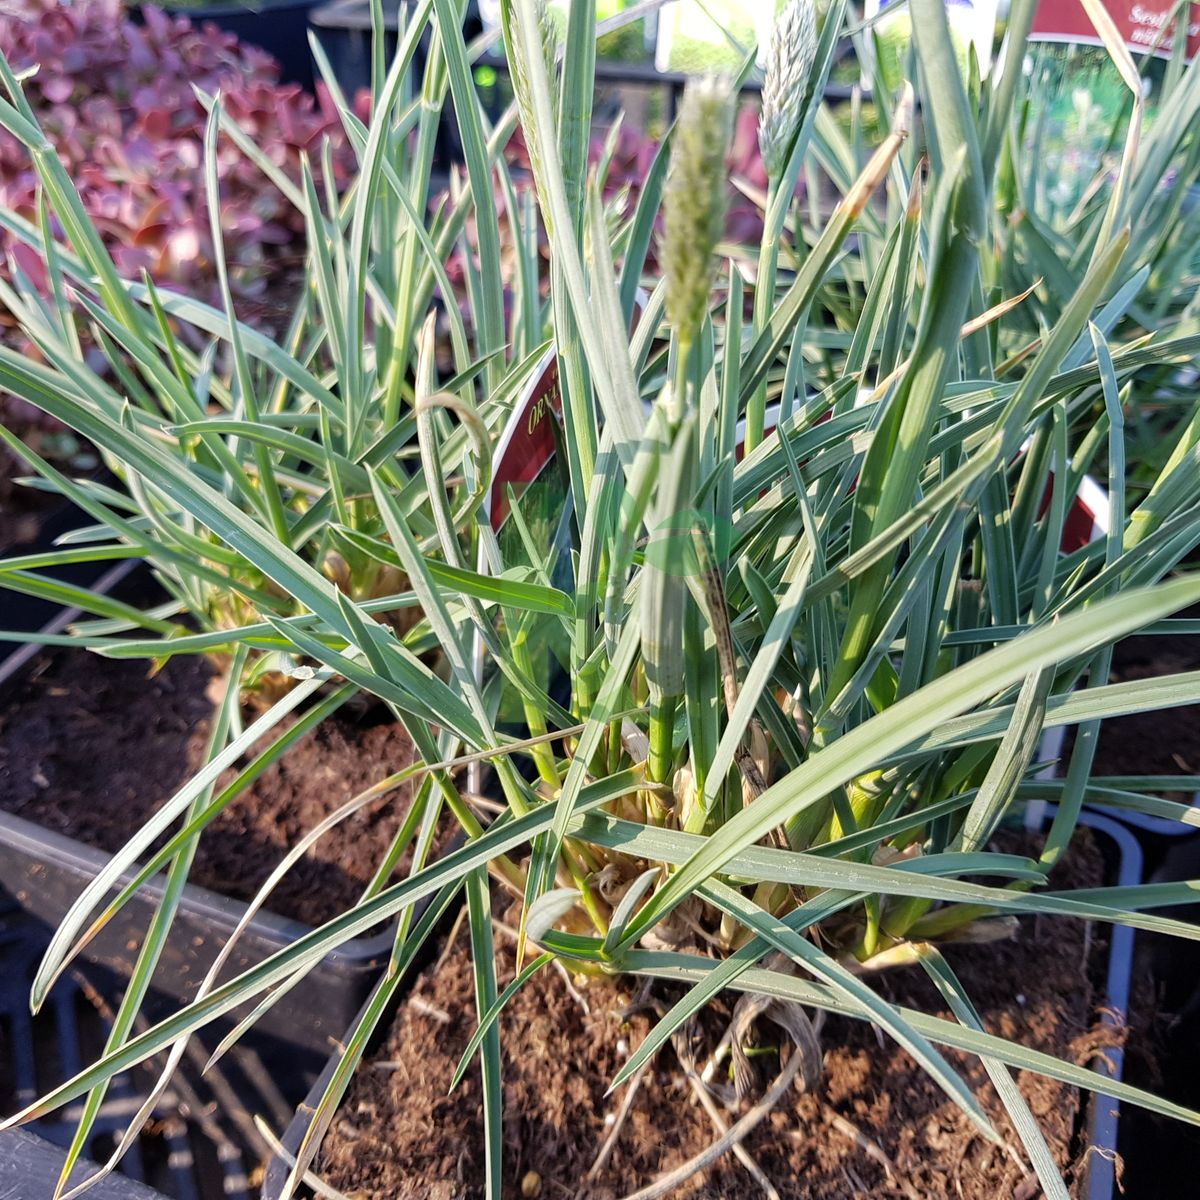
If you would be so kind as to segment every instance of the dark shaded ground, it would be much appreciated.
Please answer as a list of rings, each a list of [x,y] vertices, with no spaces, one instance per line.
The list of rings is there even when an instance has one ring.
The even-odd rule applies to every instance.
[[[1139,932],[1137,939],[1134,1000],[1125,1075],[1128,1081],[1191,1108],[1200,1109],[1200,944]],[[1094,768],[1094,774],[1200,774],[1200,705],[1104,721]],[[1192,1182],[1181,1180],[1184,1164],[1200,1160],[1200,1129],[1125,1106],[1121,1113],[1119,1148],[1123,1163],[1124,1200],[1165,1200],[1192,1194]],[[1113,681],[1143,678],[1200,669],[1200,636],[1130,638],[1118,646],[1114,659]],[[1164,881],[1200,878],[1200,837],[1194,835],[1173,838],[1142,833],[1148,877]],[[1200,906],[1168,911],[1173,917],[1200,922]],[[1177,794],[1173,799],[1191,803],[1190,794]]]

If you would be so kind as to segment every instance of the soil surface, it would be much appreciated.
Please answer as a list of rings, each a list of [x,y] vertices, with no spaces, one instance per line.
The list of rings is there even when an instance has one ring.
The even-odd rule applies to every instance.
[[[213,704],[207,693],[214,670],[202,657],[178,656],[153,675],[146,661],[106,659],[78,648],[55,648],[42,652],[0,698],[0,807],[106,851],[120,850],[135,829],[202,765]],[[345,708],[325,720],[216,817],[201,838],[190,880],[228,897],[249,900],[289,847],[327,814],[360,791],[413,761],[411,742],[395,722],[345,715]],[[355,903],[385,853],[407,807],[410,793],[403,787],[353,815],[318,842],[277,886],[268,908],[311,924],[323,922]]]
[[[595,1178],[584,1182],[626,1093],[605,1097],[608,1082],[651,1027],[648,1012],[618,1015],[630,1001],[627,984],[594,984],[574,997],[553,968],[544,970],[512,1000],[502,1019],[505,1097],[505,1195],[616,1200],[703,1151],[718,1135],[681,1072],[673,1050],[664,1050],[644,1078],[610,1158]],[[814,1094],[790,1093],[745,1144],[782,1196],[795,1200],[848,1200],[859,1197],[981,1200],[1042,1195],[1020,1152],[988,1144],[910,1058],[863,1023],[832,1017],[823,1028],[824,1076]],[[352,1200],[441,1200],[482,1195],[481,1093],[477,1065],[449,1097],[447,1085],[476,1022],[468,948],[462,931],[440,964],[422,976],[373,1057],[361,1067],[318,1160],[321,1176]],[[1079,923],[1041,919],[1022,923],[1014,941],[946,947],[945,952],[991,1031],[1078,1063],[1113,1036],[1095,1028],[1094,976],[1100,964],[1100,940]],[[1018,1082],[1060,1164],[1074,1177],[1080,1168],[1082,1106],[1074,1089],[1019,1071]],[[761,1198],[763,1191],[730,1153],[671,1195]],[[909,967],[876,979],[884,993],[898,1002],[948,1015],[921,971]],[[977,1060],[947,1050],[951,1062],[963,1071],[1010,1148],[1020,1145]],[[1085,838],[1057,886],[1091,886],[1103,876],[1098,850]],[[722,997],[703,1016],[710,1044],[729,1019]],[[502,984],[513,976],[512,955],[507,940],[497,953]],[[771,1052],[758,1059],[764,1082],[778,1070],[778,1058]]]

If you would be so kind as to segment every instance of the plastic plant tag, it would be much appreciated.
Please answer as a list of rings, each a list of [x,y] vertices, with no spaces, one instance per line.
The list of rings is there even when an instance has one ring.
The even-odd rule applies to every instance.
[[[1059,550],[1065,555],[1081,549],[1108,534],[1110,521],[1110,503],[1107,490],[1092,477],[1084,474],[1064,520]],[[1044,730],[1038,750],[1040,760],[1048,764],[1039,773],[1039,778],[1052,779],[1056,777],[1057,761],[1061,755],[1066,727],[1056,726]],[[1047,801],[1033,799],[1025,809],[1025,824],[1028,829],[1037,830],[1043,827],[1046,818]],[[770,406],[766,412],[764,421],[766,444],[777,429],[779,418],[779,406]],[[745,425],[743,421],[738,424],[736,453],[739,460],[743,457]],[[1041,516],[1050,507],[1053,483],[1049,480],[1041,507]],[[871,393],[865,389],[859,394],[858,403],[862,402]],[[829,418],[824,414],[818,422]]]
[[[1110,503],[1106,489],[1090,476],[1084,475],[1064,522],[1060,551],[1065,554],[1081,549],[1092,542],[1108,534],[1110,519]]]
[[[1091,476],[1086,474],[1081,477],[1079,486],[1064,521],[1060,547],[1060,553],[1068,554],[1081,549],[1094,541],[1107,535],[1110,521],[1110,504],[1107,490]],[[779,405],[768,406],[764,416],[764,432],[767,440],[776,432],[779,419]],[[737,427],[736,457],[740,462],[744,453],[745,420],[741,420]],[[1040,516],[1048,509],[1052,498],[1052,480],[1048,485],[1042,501]],[[870,389],[861,389],[855,403],[862,404],[871,394]],[[831,414],[826,413],[817,418],[818,424],[828,420]]]
[[[572,537],[573,510],[563,440],[563,408],[556,347],[552,344],[534,367],[499,438],[493,457],[493,480],[484,501],[482,516],[496,543],[506,572],[527,572],[570,594],[573,590]],[[557,618],[526,613],[513,615],[502,635],[521,639],[534,679],[550,692],[567,654],[566,635]],[[473,642],[473,661],[476,678],[481,688],[487,686],[487,657],[482,639],[477,632]],[[496,719],[502,724],[510,719],[520,725],[521,713],[504,705],[514,703],[505,697]],[[476,566],[481,575],[493,573],[488,544],[482,544]],[[634,327],[649,301],[646,293],[639,289],[634,299]],[[481,773],[477,763],[468,773],[473,789],[478,790]]]
[[[1060,544],[1060,553],[1070,554],[1107,535],[1110,527],[1110,501],[1106,488],[1089,475],[1084,475],[1064,521]],[[1054,726],[1043,730],[1038,757],[1047,764],[1037,775],[1041,779],[1056,778],[1065,740],[1066,726]],[[1024,825],[1031,830],[1041,829],[1047,816],[1047,801],[1039,799],[1028,802]],[[1042,502],[1042,514],[1049,508],[1052,497],[1052,481],[1048,486]]]
[[[496,448],[492,482],[485,508],[493,532],[500,535],[511,515],[511,502],[515,497],[528,520],[523,499],[528,494],[537,498],[536,510],[555,518],[559,517],[566,498],[566,487],[557,468],[557,450],[560,438],[562,405],[556,350],[551,346],[534,369],[530,383],[523,393]]]
[[[492,482],[483,507],[483,516],[495,539],[506,571],[547,571],[551,583],[569,592],[571,580],[569,484],[566,476],[565,455],[558,454],[562,439],[562,405],[556,349],[552,344],[537,363],[499,439],[494,456]],[[522,639],[536,682],[548,689],[556,657],[565,651],[564,636],[553,618],[529,613],[511,615],[511,627],[501,635]],[[473,644],[474,673],[481,688],[485,685],[487,656],[482,638],[476,633]],[[520,723],[520,711],[511,708],[511,698],[505,697],[497,714],[497,721]],[[480,545],[478,571],[490,575],[492,568],[487,545]],[[470,773],[472,787],[478,791],[482,773],[474,766]]]
[[[1162,58],[1169,58],[1173,52],[1176,34],[1172,21],[1180,3],[1176,0],[1104,0],[1104,6],[1128,48],[1135,53],[1149,53]],[[1081,46],[1104,47],[1081,0],[1041,0],[1036,11],[1030,35],[1030,41],[1069,43]],[[1191,3],[1189,9],[1185,60],[1190,61],[1200,50],[1200,4]]]
[[[1101,171],[1116,166],[1132,104],[1132,97],[1080,0],[1040,0],[1030,36],[1027,57],[1033,99],[1025,140],[1025,161],[1041,163],[1040,205],[1051,220],[1073,214]],[[1148,129],[1155,121],[1164,73],[1175,46],[1177,0],[1104,0],[1104,6],[1131,53],[1144,81],[1146,104],[1143,129]],[[1187,4],[1187,39],[1184,60],[1191,61],[1200,50],[1200,4]]]
[[[551,345],[534,368],[497,445],[493,461],[493,480],[482,509],[485,522],[498,541],[506,570],[546,568],[552,584],[569,592],[572,588],[569,490],[562,447],[562,405],[556,349]],[[1084,475],[1065,521],[1060,549],[1066,555],[1107,534],[1110,506],[1105,489],[1089,476]],[[513,619],[528,625],[513,631],[524,637],[536,681],[549,690],[562,640],[552,618],[539,617],[532,624],[528,614]],[[477,633],[473,645],[474,669],[481,688],[485,685],[486,652],[482,639]],[[775,404],[765,412],[765,430],[768,440],[777,430],[780,409]],[[481,547],[477,566],[481,574],[491,573],[487,547]],[[479,792],[482,773],[477,763],[469,770],[470,788]],[[520,723],[520,713],[500,708],[498,721]],[[736,458],[743,458],[744,420],[737,428]],[[639,316],[646,298],[639,294],[637,307]],[[871,393],[862,391],[860,401]],[[1051,501],[1049,490],[1043,504]]]

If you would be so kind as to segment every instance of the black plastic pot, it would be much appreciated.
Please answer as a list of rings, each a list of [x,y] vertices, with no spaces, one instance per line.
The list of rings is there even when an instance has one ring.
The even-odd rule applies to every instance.
[[[267,1164],[260,1192],[260,1200],[278,1200],[287,1181],[296,1153],[308,1130],[316,1109],[340,1061],[337,1050],[328,1056],[320,1073],[288,1123],[280,1142],[283,1152],[273,1154]],[[448,931],[460,909],[459,904],[452,904],[415,957],[408,971],[407,978],[391,1000],[390,1009],[377,1024],[366,1046],[365,1055],[373,1053],[386,1035],[391,1016],[405,1000],[410,986],[430,963],[442,934]],[[366,997],[354,1017],[341,1033],[338,1045],[343,1047],[371,1005],[372,998]],[[425,897],[414,905],[414,923],[425,913],[433,897]]]
[[[0,625],[5,631],[20,634],[57,634],[80,615],[79,610],[68,608],[49,600],[13,591],[0,590],[3,606]],[[41,516],[37,534],[28,542],[0,549],[0,559],[52,551],[59,538],[92,522],[92,518],[68,499],[60,498],[58,502],[49,506]],[[128,576],[137,566],[135,559],[115,562],[88,562],[71,564],[39,572],[61,582],[106,593]],[[0,642],[0,691],[8,679],[13,678],[38,651],[38,645]],[[102,472],[96,472],[102,482],[112,482],[112,477]]]
[[[349,98],[360,89],[369,89],[371,84],[372,42],[373,33],[370,0],[324,0],[309,14],[309,23],[328,57],[336,79]],[[390,63],[395,54],[400,11],[411,7],[409,0],[383,0],[385,63]],[[475,4],[469,4],[464,21],[464,34],[468,41],[482,30]],[[417,75],[423,60],[424,45],[429,35],[426,30],[416,57]]]
[[[0,1195],[25,1200],[36,1200],[53,1195],[65,1156],[62,1150],[45,1140],[22,1130],[11,1130],[0,1134]],[[88,1194],[94,1200],[164,1200],[163,1194],[125,1176],[114,1175],[96,1185]]]
[[[283,1152],[274,1154],[267,1165],[261,1191],[261,1200],[279,1200],[296,1158],[297,1152],[309,1128],[317,1107],[331,1080],[340,1060],[336,1052],[329,1057],[312,1087],[285,1130],[280,1142]],[[376,1049],[387,1028],[390,1014],[384,1013],[368,1043],[365,1054],[369,1055]],[[346,1029],[343,1036],[343,1044],[347,1042],[350,1033],[365,1014],[370,1002],[364,1002],[355,1019]],[[406,993],[401,989],[395,1000],[396,1007],[403,1002]]]
[[[309,23],[327,56],[338,84],[350,99],[361,89],[367,89],[371,86],[372,34],[371,10],[368,0],[335,0],[315,6],[309,15]],[[384,0],[385,60],[390,62],[396,50],[397,38],[398,12],[403,0]]]
[[[331,953],[265,1015],[257,1031],[308,1054],[310,1071],[315,1071],[328,1052],[331,1038],[340,1036],[366,996],[391,947],[391,935],[387,931],[350,941]],[[0,812],[0,899],[6,892],[24,912],[53,929],[85,886],[109,860],[106,853],[8,813]],[[245,905],[189,884],[179,905],[173,929],[153,981],[159,1003],[175,1006],[192,998],[209,966],[245,912]],[[162,878],[147,883],[83,952],[86,961],[106,967],[119,977],[131,974],[143,934],[162,893]],[[307,925],[266,912],[259,912],[244,931],[226,967],[224,978],[241,972],[309,932]],[[38,647],[28,644],[11,649],[0,661],[0,697],[6,682],[16,676]],[[42,627],[43,633],[59,632],[80,614],[75,610],[59,609]],[[93,585],[95,590],[107,590],[127,574],[131,563],[121,563]]]
[[[275,1127],[283,1126],[327,1058],[333,1038],[341,1034],[366,998],[393,944],[387,930],[351,941],[329,954],[259,1022],[214,1070],[199,1078],[198,1067],[230,1026],[228,1019],[199,1032],[190,1083],[178,1077],[148,1133],[126,1155],[121,1169],[155,1182],[159,1193],[115,1177],[94,1194],[114,1200],[145,1200],[162,1195],[181,1200],[245,1200],[250,1195],[243,1155],[257,1149],[252,1114],[268,1112]],[[146,885],[80,955],[75,967],[57,982],[36,1018],[29,1013],[29,988],[50,934],[72,902],[108,860],[104,852],[0,810],[0,1056],[0,1112],[20,1108],[74,1073],[97,1053],[106,1033],[97,1011],[115,1009],[162,889],[161,878]],[[187,886],[143,1010],[149,1020],[164,1016],[192,998],[203,976],[245,912],[245,905],[194,886]],[[53,1193],[53,1182],[42,1188],[43,1175],[56,1177],[61,1158],[52,1146],[70,1144],[76,1113],[68,1109],[60,1118],[38,1121],[33,1129],[51,1145],[21,1135],[21,1142],[0,1140],[0,1197],[38,1200]],[[304,924],[266,912],[256,915],[244,931],[222,977],[229,978],[310,932]],[[78,611],[3,592],[4,627],[30,635],[59,633],[81,615]],[[90,1154],[103,1159],[133,1113],[137,1085],[119,1076],[97,1120]],[[105,594],[142,565],[129,559],[115,564],[79,564],[54,574]],[[88,521],[85,515],[68,506],[53,511],[25,553],[46,549],[63,533]],[[0,695],[40,648],[35,642],[0,645]],[[239,1110],[231,1128],[224,1118],[229,1109]]]
[[[1130,1062],[1131,1081],[1191,1110],[1200,1109],[1200,943],[1160,934],[1144,933],[1138,936],[1137,971],[1141,986],[1137,997],[1147,1031]],[[1195,1161],[1200,1148],[1200,1129],[1134,1108],[1121,1123],[1121,1138],[1118,1147],[1124,1167],[1122,1182],[1126,1200],[1155,1200],[1192,1193],[1179,1190],[1180,1164]],[[1152,882],[1183,882],[1200,878],[1200,835],[1167,837],[1134,831],[1147,861],[1147,878]],[[1163,915],[1194,924],[1200,921],[1200,903],[1161,910]]]
[[[1087,1156],[1086,1180],[1081,1196],[1089,1200],[1113,1200],[1116,1186],[1115,1164],[1119,1113],[1119,1101],[1097,1093],[1090,1097],[1087,1123],[1089,1143],[1096,1151]],[[284,1153],[275,1155],[267,1166],[260,1200],[279,1200],[297,1151],[308,1130],[317,1105],[340,1059],[334,1052],[303,1104],[299,1107],[281,1140]],[[1121,1024],[1128,1012],[1135,931],[1122,925],[1113,928],[1105,977],[1104,1024]],[[1107,817],[1084,811],[1079,822],[1109,841],[1115,864],[1115,882],[1122,887],[1140,883],[1142,876],[1142,856],[1137,840],[1128,829]],[[1108,1050],[1096,1068],[1111,1079],[1121,1079],[1124,1055],[1120,1047]],[[390,1014],[384,1014],[367,1049],[368,1056],[386,1034]],[[353,1023],[342,1037],[342,1045],[348,1040]],[[394,1002],[396,1008],[404,1001],[401,993]]]
[[[1196,826],[1184,824],[1178,821],[1132,811],[1096,808],[1097,814],[1107,816],[1121,825],[1136,830],[1152,862],[1161,856],[1164,847],[1179,840],[1199,836]],[[1039,753],[1043,761],[1059,761],[1062,756],[1066,733],[1065,727],[1059,726],[1047,731],[1042,741]],[[1193,796],[1192,807],[1200,812],[1200,792]],[[1163,845],[1157,845],[1160,838]]]
[[[1090,1098],[1088,1126],[1089,1144],[1096,1150],[1087,1157],[1086,1200],[1113,1200],[1117,1184],[1116,1173],[1119,1101],[1098,1092]],[[1101,1019],[1105,1025],[1123,1025],[1129,1011],[1136,931],[1127,926],[1113,925],[1105,983],[1106,1001]],[[1116,886],[1131,886],[1142,882],[1143,862],[1141,847],[1132,832],[1118,821],[1090,811],[1080,813],[1080,823],[1109,840],[1116,854]],[[1096,1069],[1111,1079],[1121,1080],[1124,1066],[1124,1050],[1116,1045],[1097,1060]]]
[[[202,1080],[195,1057],[191,1057],[154,1106],[153,1120],[132,1143],[120,1164],[120,1175],[100,1186],[99,1195],[115,1199],[165,1195],[176,1200],[248,1200],[247,1152],[252,1143],[244,1134],[255,1111],[274,1111],[278,1100],[258,1089],[229,1062],[215,1068],[218,1075]],[[37,1015],[29,1011],[29,987],[45,947],[48,930],[27,915],[0,903],[0,1025],[6,1033],[0,1042],[0,1112],[21,1108],[78,1071],[104,1042],[111,1029],[111,1005],[106,1000],[117,984],[103,969],[88,964],[58,980]],[[38,1120],[24,1130],[0,1136],[0,1196],[42,1200],[52,1194],[64,1150],[73,1141],[79,1110],[77,1104]],[[147,1071],[115,1076],[94,1119],[84,1158],[103,1161],[124,1133],[148,1083]],[[72,1185],[94,1173],[92,1163],[84,1162],[72,1173]],[[218,1095],[228,1102],[215,1116]]]
[[[372,40],[373,35],[370,0],[323,0],[309,14],[309,22],[328,58],[338,82],[350,98],[358,89],[368,89],[371,84]],[[390,63],[395,54],[400,11],[411,8],[411,0],[382,0],[385,36],[385,62]],[[467,7],[463,25],[464,36],[468,42],[482,31],[477,4],[471,2]],[[430,33],[426,30],[416,59],[417,75],[423,59],[423,49]]]
[[[313,63],[307,37],[309,12],[319,0],[249,0],[245,3],[201,4],[188,5],[159,0],[156,6],[174,15],[186,16],[197,24],[210,21],[226,32],[233,34],[242,42],[263,49],[280,63],[282,81],[299,83],[308,90],[312,90],[314,79]]]
[[[371,85],[373,31],[370,0],[333,0],[314,8],[309,17],[310,26],[326,55],[337,83],[350,101],[361,90],[369,90]],[[451,165],[463,162],[461,142],[451,105],[447,105],[435,139],[432,167],[435,177],[443,178]],[[395,55],[400,10],[409,8],[409,0],[383,0],[385,62],[390,63]],[[481,29],[475,4],[469,4],[464,19],[464,34],[469,42]],[[415,53],[413,72],[418,79],[423,73],[426,50],[430,34],[427,28]]]
[[[372,937],[356,939],[332,952],[265,1015],[255,1029],[301,1049],[322,1055],[356,1013],[392,946],[391,934],[385,932]],[[24,911],[52,928],[57,925],[75,898],[109,860],[105,853],[10,814],[0,813],[0,885]],[[245,904],[188,884],[154,978],[154,987],[164,1001],[185,1003],[192,999],[205,973],[245,912]],[[87,961],[109,968],[117,977],[130,975],[142,937],[163,892],[162,879],[147,882],[85,950]],[[243,933],[225,969],[226,979],[240,973],[310,932],[302,923],[265,912],[257,914]]]

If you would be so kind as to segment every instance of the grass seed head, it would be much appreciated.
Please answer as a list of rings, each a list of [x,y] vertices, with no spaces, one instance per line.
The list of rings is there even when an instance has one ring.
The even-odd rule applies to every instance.
[[[791,0],[777,20],[772,37],[767,68],[762,91],[762,108],[759,126],[759,145],[764,165],[770,178],[777,178],[786,168],[789,154],[800,126],[804,100],[809,91],[817,44],[816,13],[814,0]]]
[[[680,109],[668,177],[664,192],[664,229],[661,258],[667,289],[667,316],[682,341],[691,342],[706,313],[714,277],[714,250],[724,230],[727,195],[726,155],[732,130],[733,102],[730,82],[722,76],[707,76],[688,83]]]
[[[545,174],[532,95],[530,67],[519,32],[514,29],[509,31],[509,57],[520,120],[544,219],[549,227],[550,220],[549,209],[544,197]],[[534,7],[546,74],[553,90],[556,72],[557,34],[546,0],[535,0]]]

